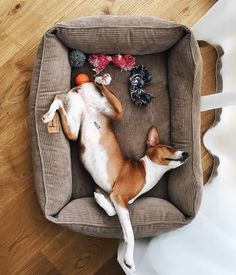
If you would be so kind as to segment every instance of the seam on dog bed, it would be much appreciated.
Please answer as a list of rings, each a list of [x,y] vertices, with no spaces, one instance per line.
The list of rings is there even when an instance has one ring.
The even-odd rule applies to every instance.
[[[152,23],[151,27],[153,27],[153,23],[157,23],[157,22],[161,25],[171,25],[176,26],[180,25],[181,27],[181,24],[166,19],[160,18],[156,16],[152,16],[142,15],[144,16],[135,15],[131,16],[127,15],[108,15],[104,16],[98,15],[94,15],[90,16],[88,15],[86,16],[81,16],[77,18],[74,20],[66,20],[61,22],[57,22],[56,25],[70,24],[76,21],[76,22],[84,24],[84,22],[89,22],[91,25],[91,21],[93,25],[98,24],[102,25],[103,27],[105,23],[109,22],[110,23],[114,18],[115,22],[118,19],[124,20],[123,26],[129,26],[131,25],[127,25],[127,20],[129,24],[130,19],[133,24],[136,24],[136,21],[141,19],[143,21],[139,21],[139,24],[136,26],[143,26],[143,22],[145,22],[145,24],[150,24],[149,22],[151,19]],[[96,23],[97,19],[100,19],[100,21]]]
[[[60,225],[73,231],[76,232],[90,236],[100,237],[107,238],[123,239],[122,227],[100,227],[87,225],[83,225],[78,227],[74,227],[74,224],[70,224],[70,227],[66,224],[60,224]],[[161,226],[158,224],[152,224],[151,226],[150,224],[151,230],[147,231],[145,231],[145,229],[146,225],[142,226],[133,226],[135,238],[139,238],[150,237],[155,236],[162,233],[169,232],[187,225],[188,224],[172,224],[172,228],[171,229],[167,226],[165,225]]]
[[[196,78],[198,73],[202,74],[202,68],[201,68],[199,73],[197,70],[197,63],[194,57],[194,55],[193,50],[191,46],[191,42],[193,38],[192,34],[190,34],[189,45],[191,55],[195,69],[192,87],[192,95],[191,100],[192,98],[191,107],[192,111],[191,114],[191,118],[192,132],[191,130],[192,136],[192,142],[193,156],[197,157],[196,156],[196,150],[194,144],[194,136],[193,132],[196,125],[196,121],[194,121],[193,114],[194,105],[193,103],[195,102],[194,97],[194,88],[196,84]],[[196,188],[198,186],[202,186],[202,184],[198,179],[195,168],[194,164],[194,160],[192,157],[192,170],[194,175],[195,185],[194,183],[195,191],[194,200],[192,200],[192,207],[195,211],[194,212],[194,216],[195,216],[199,207],[199,204],[196,208],[196,204],[197,196],[199,196],[199,190],[200,192],[200,197],[202,192],[199,188]],[[199,117],[200,115],[200,108],[199,110]],[[200,123],[200,116],[198,119]],[[196,95],[199,97],[200,97],[200,95]],[[201,147],[198,148],[201,150]],[[201,154],[201,152],[198,153]]]
[[[38,94],[40,85],[42,69],[43,66],[42,66],[44,58],[44,55],[46,46],[46,40],[44,35],[43,37],[43,46],[41,60],[41,64],[39,74],[38,84],[36,93],[35,104],[35,111],[34,109],[35,115],[35,127],[37,139],[37,141],[39,152],[41,166],[42,172],[43,186],[45,199],[44,212],[46,216],[48,216],[47,205],[48,205],[48,201],[47,192],[45,184],[45,174],[43,162],[42,157],[41,143],[40,143],[38,127],[37,118],[36,112],[37,110]]]
[[[214,109],[215,116],[214,121],[210,128],[206,130],[206,131],[203,136],[203,144],[208,153],[213,157],[213,167],[209,178],[206,184],[208,184],[212,182],[214,178],[218,175],[218,169],[220,162],[219,157],[216,155],[209,149],[205,146],[204,142],[204,138],[208,131],[213,128],[217,126],[221,119],[222,109],[223,108],[217,108],[219,109]],[[216,90],[215,93],[222,93],[223,89],[223,82],[221,73],[222,63],[221,57],[224,55],[224,51],[222,47],[219,45],[215,45],[211,44],[206,41],[202,40],[206,43],[210,44],[215,50],[217,55],[215,71]]]
[[[48,32],[52,30],[58,29],[57,26],[58,27],[66,29],[113,29],[126,28],[133,29],[131,28],[139,29],[137,28],[144,29],[164,29],[162,30],[171,29],[179,29],[181,26],[181,29],[189,31],[188,30],[188,28],[186,28],[182,25],[181,24],[174,27],[162,27],[144,26],[138,26],[132,25],[131,27],[127,25],[119,26],[116,25],[112,26],[113,25],[103,27],[101,26],[82,27],[78,26],[68,26],[61,24],[57,23],[55,26],[55,27],[51,28]]]
[[[57,219],[56,223],[59,224],[69,224],[82,225],[86,225],[96,227],[102,228],[101,227],[107,228],[111,228],[115,227],[116,228],[120,228],[120,226],[104,226],[104,223],[86,223],[75,222],[67,221],[58,221]],[[175,221],[172,223],[173,222],[169,222],[159,221],[161,222],[147,223],[149,224],[142,223],[133,225],[134,228],[138,226],[142,226],[157,225],[159,226],[163,224],[164,225],[174,224],[179,225],[184,225],[187,223],[185,222],[179,222]]]
[[[51,216],[47,216],[48,218],[48,220],[52,221],[57,224],[69,224],[74,225],[72,224],[79,225],[85,225],[102,228],[102,227],[107,228],[111,228],[115,227],[116,228],[120,228],[120,224],[117,226],[104,226],[104,223],[90,223],[88,222],[84,223],[80,222],[64,221],[59,221],[58,219]],[[149,225],[159,225],[160,227],[160,224],[166,225],[170,224],[181,225],[185,225],[186,223],[189,219],[186,219],[181,222],[182,221],[176,221],[176,220],[172,222],[173,221],[164,221],[154,222],[148,223],[148,226]],[[134,227],[134,228],[138,226],[147,226],[147,225],[147,223],[141,223],[133,225]],[[183,216],[184,218],[184,215]]]

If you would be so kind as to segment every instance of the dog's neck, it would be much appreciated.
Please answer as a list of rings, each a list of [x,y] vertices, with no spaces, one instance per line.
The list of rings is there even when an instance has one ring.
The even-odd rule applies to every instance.
[[[154,186],[161,178],[165,172],[166,172],[171,169],[170,168],[166,166],[154,163],[147,154],[144,157],[140,159],[144,163],[146,174],[146,183],[147,183]]]
[[[171,169],[170,168],[165,166],[154,163],[149,157],[149,156],[146,155],[140,159],[144,166],[146,174],[145,177],[145,182],[143,187],[139,193],[132,199],[129,202],[129,204],[133,203],[140,195],[147,192],[155,186],[161,178],[165,172],[166,172]]]

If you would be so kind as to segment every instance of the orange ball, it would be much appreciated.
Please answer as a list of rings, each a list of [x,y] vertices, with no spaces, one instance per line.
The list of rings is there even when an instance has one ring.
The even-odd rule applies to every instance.
[[[81,84],[90,82],[88,75],[81,73],[82,74],[78,74],[75,79],[75,83],[78,85],[82,85]]]

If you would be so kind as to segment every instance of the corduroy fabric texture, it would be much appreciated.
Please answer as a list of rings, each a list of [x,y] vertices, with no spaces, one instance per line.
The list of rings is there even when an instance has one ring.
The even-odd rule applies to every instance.
[[[108,54],[127,53],[137,55],[137,62],[146,65],[153,75],[153,81],[144,88],[155,97],[153,104],[145,108],[139,108],[131,103],[128,92],[129,72],[122,72],[110,64],[103,73],[109,72],[113,78],[110,88],[121,100],[124,110],[124,119],[120,122],[114,122],[114,128],[123,152],[129,157],[139,158],[143,156],[145,149],[145,138],[149,127],[154,125],[158,128],[162,142],[173,145],[177,149],[182,149],[189,152],[190,158],[184,165],[166,174],[158,184],[143,197],[137,200],[130,208],[131,219],[136,237],[144,237],[151,236],[177,228],[189,223],[196,214],[200,204],[202,191],[202,174],[200,162],[200,96],[201,58],[198,46],[191,32],[184,26],[152,17],[106,16],[97,16],[80,18],[75,20],[57,24],[45,34],[40,44],[34,70],[30,95],[30,122],[35,183],[40,205],[47,219],[67,227],[75,231],[94,236],[121,238],[122,232],[117,217],[108,217],[105,213],[95,202],[93,195],[94,182],[82,166],[78,157],[78,144],[68,141],[61,130],[59,134],[48,134],[46,125],[41,122],[40,118],[48,109],[55,95],[70,90],[71,70],[68,60],[68,52],[70,48],[81,50],[85,53],[103,53]],[[91,68],[86,64],[80,71],[93,75]]]

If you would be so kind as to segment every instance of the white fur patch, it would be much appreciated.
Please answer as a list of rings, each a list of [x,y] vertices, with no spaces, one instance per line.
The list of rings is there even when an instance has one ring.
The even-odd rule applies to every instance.
[[[155,186],[157,183],[161,178],[165,172],[171,169],[171,167],[166,166],[157,164],[151,161],[151,159],[147,156],[145,154],[144,158],[139,159],[144,161],[146,175],[145,178],[145,183],[141,191],[132,199],[127,203],[132,204],[138,197],[144,193],[145,193]]]
[[[65,107],[67,114],[70,127],[73,133],[77,134],[79,131],[81,120],[81,116],[85,109],[85,105],[80,94],[72,91],[69,91],[67,95],[67,101]]]
[[[171,169],[177,168],[178,167],[182,165],[184,163],[180,161],[170,161],[169,166]],[[175,152],[175,159],[181,159],[182,157],[182,153],[184,152],[179,150]]]
[[[103,96],[95,85],[95,84],[91,82],[89,83],[85,83],[81,85],[80,91],[79,93],[83,99],[87,107],[89,107],[89,109],[88,110],[94,114],[97,112],[101,112],[107,114],[112,112],[112,109],[105,96]]]

